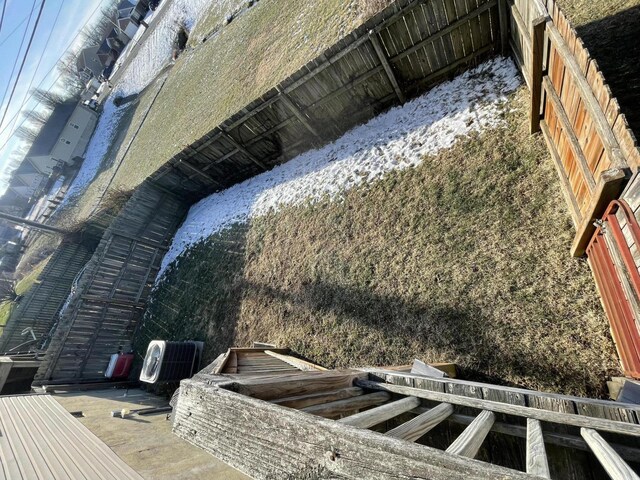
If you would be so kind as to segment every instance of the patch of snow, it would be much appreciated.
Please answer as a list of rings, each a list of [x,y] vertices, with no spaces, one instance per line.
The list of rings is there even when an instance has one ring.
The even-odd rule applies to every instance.
[[[129,105],[123,105],[118,107],[114,104],[113,100],[110,96],[104,104],[103,112],[100,117],[95,130],[85,152],[85,159],[82,164],[78,173],[71,184],[62,203],[64,204],[70,199],[81,193],[94,178],[102,166],[111,145],[114,141],[119,129],[119,124]]]
[[[326,198],[338,199],[342,193],[352,188],[381,179],[387,172],[414,167],[422,163],[424,157],[451,147],[460,138],[489,127],[495,127],[502,123],[503,106],[507,99],[507,94],[515,90],[520,83],[516,67],[510,59],[496,58],[434,88],[422,96],[393,109],[350,131],[334,142],[319,149],[309,151],[275,168],[202,200],[191,208],[186,219],[175,235],[171,246],[162,263],[160,274],[188,248],[236,222],[241,222],[275,211],[286,205],[297,205]]]
[[[227,5],[226,1],[219,1],[212,5],[212,0],[163,0],[152,18],[160,17],[151,34],[145,39],[125,70],[120,81],[115,85],[112,95],[125,96],[141,92],[159,74],[161,70],[171,62],[174,45],[174,41],[181,26],[184,26],[189,33],[201,18],[210,13],[211,8],[218,8],[218,2]],[[136,35],[130,44],[139,41],[142,32],[140,36]],[[233,0],[238,4],[243,3],[238,0]],[[141,28],[139,32],[145,29]]]

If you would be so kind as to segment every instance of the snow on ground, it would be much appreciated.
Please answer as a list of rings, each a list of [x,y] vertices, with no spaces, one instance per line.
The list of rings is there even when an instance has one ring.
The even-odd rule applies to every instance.
[[[93,135],[87,147],[85,154],[85,159],[82,164],[78,173],[69,188],[62,203],[64,204],[70,199],[80,194],[93,179],[98,172],[102,165],[111,145],[115,140],[118,133],[119,122],[126,111],[128,107],[125,105],[118,107],[113,103],[112,97],[109,97],[105,103],[102,113],[100,117]]]
[[[212,5],[212,0],[166,0],[161,3],[159,8],[166,10],[162,12],[157,11],[154,17],[159,17],[159,23],[152,28],[154,29],[141,45],[136,55],[127,67],[122,78],[114,88],[114,93],[118,96],[126,96],[138,93],[148,85],[172,59],[174,43],[181,25],[184,25],[187,31],[191,31],[198,20],[206,14],[219,3],[227,3],[220,0],[215,0]]]
[[[334,142],[324,147],[304,153],[286,163],[225,190],[211,195],[193,206],[183,224],[177,232],[171,246],[162,263],[161,272],[189,247],[236,222],[240,222],[275,211],[283,206],[314,202],[326,197],[337,199],[341,193],[354,187],[380,179],[389,171],[419,166],[425,156],[449,148],[461,137],[485,128],[500,125],[507,94],[516,89],[520,82],[515,66],[510,59],[497,58],[435,88],[418,98],[393,109],[350,131]]]
[[[118,134],[121,120],[127,109],[127,104],[117,108],[113,102],[114,98],[138,93],[153,81],[164,67],[172,60],[173,43],[180,25],[185,25],[190,31],[199,19],[209,11],[211,0],[164,0],[160,6],[146,21],[152,22],[157,16],[159,24],[153,26],[154,30],[144,41],[114,88],[106,102],[94,133],[85,153],[85,159],[78,174],[72,183],[63,202],[64,203],[82,192],[94,178],[102,166],[110,146]],[[140,28],[129,45],[139,41],[145,29]],[[229,0],[217,0],[223,4]],[[133,48],[128,46],[128,51]]]

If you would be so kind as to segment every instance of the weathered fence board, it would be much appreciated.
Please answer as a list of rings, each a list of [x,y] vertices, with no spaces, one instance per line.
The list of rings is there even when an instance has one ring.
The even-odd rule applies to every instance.
[[[601,216],[609,202],[619,196],[632,171],[640,167],[640,154],[633,134],[630,130],[598,67],[554,0],[508,0],[510,16],[510,44],[515,58],[532,92],[532,131],[536,131],[539,124],[556,165],[577,232],[572,248],[573,256],[583,256],[587,244],[595,230],[592,222]]]
[[[12,314],[0,337],[0,352],[6,352],[32,339],[32,335],[22,335],[23,331],[28,328],[32,329],[39,342],[48,335],[56,320],[58,312],[68,296],[75,278],[91,256],[91,250],[82,244],[63,242],[56,250],[38,278],[34,285],[22,299]]]
[[[187,204],[146,183],[138,189],[107,230],[79,280],[77,290],[69,299],[68,307],[63,311],[36,379],[40,381],[61,381],[98,380],[103,379],[110,355],[130,348],[132,338],[169,242],[187,210]]]
[[[194,199],[227,187],[283,162],[316,145],[337,137],[350,128],[371,118],[380,112],[421,92],[455,72],[469,66],[481,56],[498,50],[500,45],[498,0],[398,0],[387,8],[261,97],[253,102],[172,159],[151,176],[153,182],[165,189]]]

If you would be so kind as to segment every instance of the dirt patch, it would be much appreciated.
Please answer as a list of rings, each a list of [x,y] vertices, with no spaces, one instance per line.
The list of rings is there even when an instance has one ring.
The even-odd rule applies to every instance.
[[[420,358],[425,361],[457,361],[466,377],[572,394],[603,396],[606,376],[618,372],[618,361],[587,263],[569,258],[568,249],[574,234],[552,163],[540,138],[528,136],[526,122],[527,95],[522,89],[516,96],[506,127],[484,132],[410,170],[393,173],[374,185],[349,191],[340,202],[325,201],[311,206],[290,208],[247,225],[236,226],[191,249],[167,275],[167,280],[156,290],[138,339],[138,352],[144,352],[148,338],[205,339],[207,361],[231,345],[246,345],[255,340],[283,344],[328,367],[401,364]]]

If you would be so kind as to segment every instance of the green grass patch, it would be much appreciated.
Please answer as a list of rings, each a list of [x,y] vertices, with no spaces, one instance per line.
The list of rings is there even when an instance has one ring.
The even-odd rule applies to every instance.
[[[110,186],[109,181],[115,170],[109,168],[97,176],[83,197],[77,203],[75,217],[84,218],[105,188],[133,189],[158,168],[183,149],[209,132],[223,121],[272,88],[343,37],[391,0],[325,0],[318,2],[301,2],[294,0],[268,0],[256,4],[204,43],[197,42],[194,48],[182,54],[169,74],[168,79]],[[211,6],[208,14],[192,34],[192,39],[200,39],[222,21],[224,3]],[[138,122],[134,117],[123,145],[128,145],[128,139],[137,128]],[[155,96],[154,88],[144,96]],[[141,106],[145,100],[141,99],[140,113],[147,110]]]
[[[166,281],[155,291],[138,339],[137,351],[143,353],[150,338],[205,339],[207,361],[231,345],[245,346],[257,340],[289,347],[328,367],[404,364],[418,358],[427,361],[455,361],[468,377],[572,394],[603,396],[606,376],[619,371],[616,355],[587,262],[570,258],[568,251],[574,233],[553,167],[541,138],[527,134],[527,93],[522,89],[514,100],[505,126],[459,142],[453,149],[427,159],[417,168],[391,174],[374,184],[349,191],[340,202],[324,201],[311,205],[290,208],[244,225],[237,225],[192,248],[167,275]]]
[[[4,327],[8,321],[14,306],[14,302],[3,302],[1,303],[0,304],[0,327]]]

